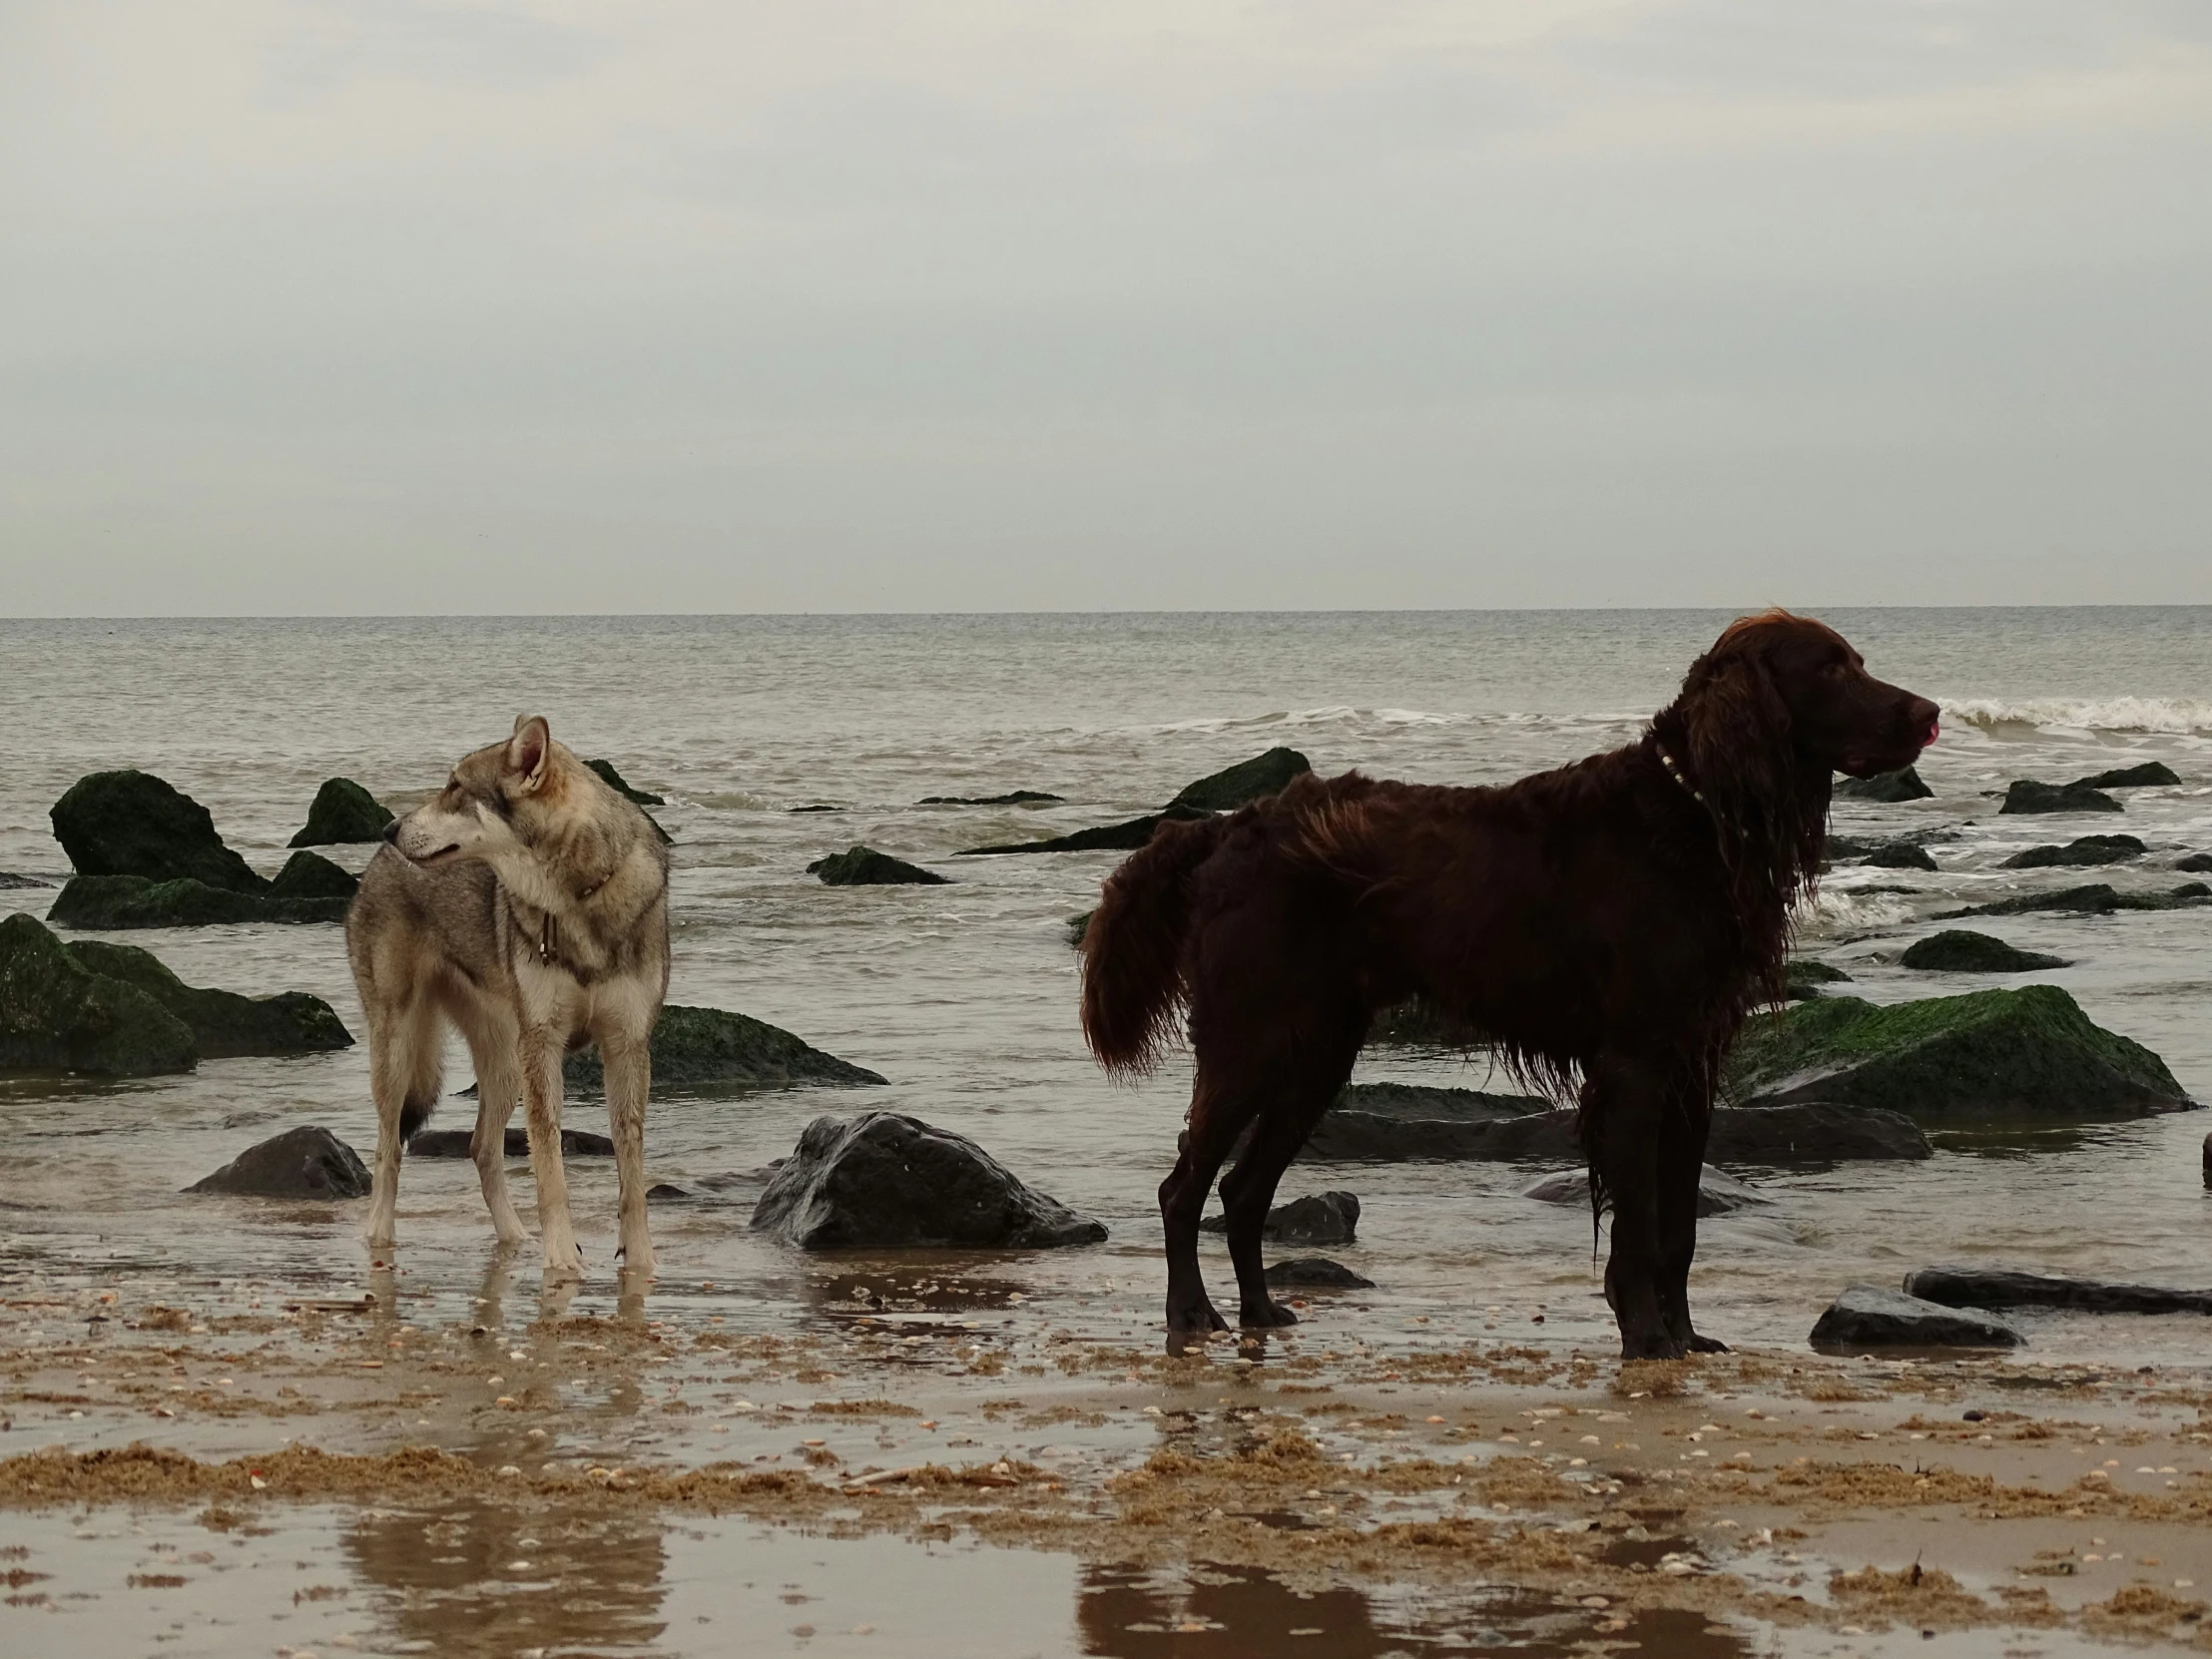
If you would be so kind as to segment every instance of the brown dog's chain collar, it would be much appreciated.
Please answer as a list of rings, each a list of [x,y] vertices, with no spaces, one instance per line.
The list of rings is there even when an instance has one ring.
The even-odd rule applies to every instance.
[[[1666,749],[1655,740],[1653,747],[1664,768],[1673,781],[1701,805],[1710,808],[1703,794],[1692,784]]]

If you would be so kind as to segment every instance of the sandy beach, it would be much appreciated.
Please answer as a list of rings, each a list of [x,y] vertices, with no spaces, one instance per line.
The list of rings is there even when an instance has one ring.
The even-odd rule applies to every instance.
[[[963,1652],[1270,1653],[1378,1654],[1510,1641],[1554,1651],[1686,1653],[2067,1652],[2107,1644],[2212,1646],[2197,1585],[2212,1585],[2212,1444],[2202,1373],[1970,1358],[1879,1360],[1764,1351],[1637,1367],[1529,1332],[1453,1347],[1347,1334],[1321,1294],[1289,1337],[1173,1359],[1029,1315],[987,1276],[878,1263],[802,1338],[731,1334],[671,1303],[577,1314],[492,1270],[471,1316],[421,1317],[399,1275],[368,1275],[359,1301],[246,1285],[151,1304],[130,1291],[11,1296],[0,1332],[0,1528],[10,1652],[284,1651],[571,1653],[632,1639],[681,1593],[663,1537],[767,1529],[821,1561],[816,1583],[755,1607],[733,1586],[718,1616],[743,1623],[736,1650]],[[960,1597],[903,1596],[872,1620],[844,1616],[874,1574],[847,1557],[894,1543],[960,1554]],[[1040,1566],[1075,1572],[1057,1613],[1031,1608]],[[708,1639],[705,1626],[662,1636],[672,1651]]]

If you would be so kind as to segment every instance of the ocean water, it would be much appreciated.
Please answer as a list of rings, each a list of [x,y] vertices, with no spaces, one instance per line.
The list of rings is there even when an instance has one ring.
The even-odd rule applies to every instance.
[[[1192,778],[1281,743],[1318,767],[1452,784],[1498,782],[1628,741],[1728,618],[1723,612],[0,622],[0,870],[66,879],[45,810],[84,772],[129,765],[158,773],[208,806],[230,843],[273,872],[322,778],[347,775],[402,812],[523,711],[545,713],[558,738],[670,801],[657,815],[675,835],[673,1000],[743,1009],[887,1076],[889,1087],[656,1099],[647,1130],[649,1177],[675,1181],[766,1164],[816,1115],[892,1107],[973,1136],[1032,1182],[1110,1225],[1107,1245],[974,1266],[1026,1292],[1030,1316],[1085,1335],[1156,1341],[1162,1285],[1154,1201],[1187,1101],[1187,1065],[1132,1086],[1105,1080],[1082,1047],[1066,919],[1090,904],[1116,853],[961,859],[960,848],[1097,825],[1156,807]],[[1839,866],[1803,920],[1802,949],[1846,968],[1856,993],[1885,1001],[2044,978],[2067,987],[2097,1021],[2157,1049],[2193,1097],[2212,1102],[2212,911],[2002,918],[1987,928],[2072,965],[2027,977],[1910,974],[1894,959],[1941,907],[2091,879],[2170,888],[2177,855],[2212,847],[2212,609],[1830,611],[1878,673],[1940,701],[1945,731],[1921,767],[1936,798],[1901,807],[1839,806],[1839,833],[1933,832],[1937,873]],[[1705,1225],[1692,1292],[1701,1326],[1730,1341],[1797,1347],[1836,1289],[1957,1259],[2212,1285],[2212,1207],[2198,1159],[2209,1118],[2181,1115],[1987,1142],[1946,1136],[1933,1161],[1751,1175],[1770,1203]],[[359,1209],[185,1197],[178,1189],[281,1127],[319,1122],[366,1152],[374,1142],[362,1047],[327,1056],[207,1062],[193,1075],[112,1085],[0,1083],[0,1279],[17,1284],[254,1280],[352,1287],[363,1278]],[[1347,1186],[1364,1201],[1360,1243],[1340,1253],[1379,1288],[1316,1308],[1321,1332],[1435,1344],[1492,1335],[1608,1343],[1588,1214],[1522,1198],[1532,1166],[1301,1166],[1282,1195]],[[655,1209],[664,1298],[696,1300],[736,1323],[768,1328],[815,1319],[848,1264],[811,1261],[751,1237],[743,1201]],[[363,1033],[336,926],[253,926],[128,933],[194,983],[320,994]],[[400,1261],[415,1294],[465,1307],[492,1253],[470,1166],[422,1161],[404,1171]],[[2182,775],[2181,787],[2126,792],[2123,816],[1998,818],[1992,792],[2018,776],[2059,780],[2155,757]],[[2199,1321],[2028,1316],[2034,1355],[2197,1360],[2212,1336]],[[949,887],[827,889],[804,871],[810,859],[860,841],[954,875]],[[2150,844],[2144,859],[2096,871],[1996,869],[2017,848],[2119,829]],[[570,1163],[591,1296],[611,1295],[613,1172],[603,1161]],[[1371,1051],[1361,1075],[1483,1086],[1482,1063]],[[1028,809],[916,807],[921,796],[1048,790],[1066,804]],[[50,891],[0,889],[0,907],[45,910]],[[1229,1293],[1226,1254],[1208,1244],[1217,1297]],[[448,1100],[438,1123],[465,1128],[473,1102]],[[579,1100],[566,1121],[596,1128],[601,1107]],[[457,1044],[448,1089],[470,1081]],[[357,869],[368,848],[325,849]]]

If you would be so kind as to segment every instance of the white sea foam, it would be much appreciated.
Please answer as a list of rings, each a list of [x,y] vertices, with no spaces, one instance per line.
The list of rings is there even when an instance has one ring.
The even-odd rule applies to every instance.
[[[1946,718],[1984,729],[2006,724],[2088,731],[2133,732],[2173,735],[2212,735],[2212,703],[2197,700],[2122,696],[2105,699],[1944,699],[1940,705]]]
[[[1800,904],[1795,913],[1796,924],[1802,929],[1825,932],[1853,932],[1898,925],[1911,915],[1911,904],[1901,895],[1885,893],[1860,894],[1831,884],[1822,886],[1809,904]]]

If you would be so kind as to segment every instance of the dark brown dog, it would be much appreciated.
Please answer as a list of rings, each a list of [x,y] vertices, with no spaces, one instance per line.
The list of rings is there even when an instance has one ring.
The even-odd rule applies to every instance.
[[[1826,625],[1778,611],[1737,621],[1691,669],[1680,694],[1636,744],[1501,788],[1460,789],[1310,776],[1226,819],[1166,824],[1112,875],[1084,940],[1083,1028],[1107,1068],[1140,1071],[1157,1059],[1178,1003],[1187,1003],[1197,1074],[1182,1155],[1163,1187],[1170,1338],[1225,1328],[1203,1285],[1195,1248],[1206,1189],[1248,1124],[1251,1140],[1221,1187],[1246,1327],[1296,1323],[1270,1296],[1262,1276],[1261,1228],[1281,1175],[1350,1074],[1375,1011],[1412,997],[1483,1037],[1520,1076],[1579,1093],[1580,1129],[1595,1188],[1615,1211],[1606,1287],[1629,1359],[1721,1348],[1694,1331],[1687,1302],[1699,1176],[1720,1063],[1748,1012],[1780,997],[1791,904],[1814,885],[1836,770],[1859,778],[1908,766],[1936,735],[1936,706],[1868,675],[1858,652]]]

